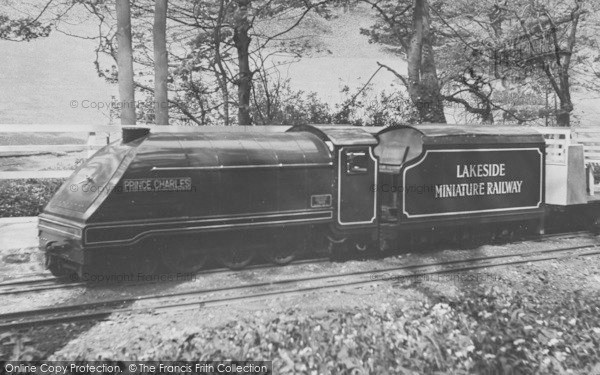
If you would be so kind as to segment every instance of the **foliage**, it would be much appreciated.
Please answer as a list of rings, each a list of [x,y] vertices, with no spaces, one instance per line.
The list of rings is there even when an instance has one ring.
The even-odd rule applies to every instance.
[[[211,2],[200,1],[175,0],[169,2],[167,33],[169,64],[168,84],[170,113],[174,124],[218,125],[235,123],[234,109],[244,108],[254,75],[264,71],[265,62],[275,54],[284,53],[296,56],[313,48],[310,36],[287,38],[286,34],[303,25],[304,20],[312,16],[326,19],[331,16],[327,5],[328,1],[252,0],[223,0]],[[143,100],[153,96],[154,84],[152,42],[153,32],[154,0],[141,0],[132,3],[132,32],[134,53],[136,94],[147,95]],[[78,9],[95,19],[98,24],[96,69],[99,75],[111,82],[115,82],[116,74],[115,63],[117,51],[114,22],[115,16],[114,0],[77,0]],[[67,9],[75,8],[71,1],[61,0],[60,4]],[[74,21],[81,17],[81,13],[71,10],[69,15]],[[251,44],[242,46],[240,39],[249,40]]]
[[[45,206],[64,181],[61,179],[28,179],[24,180],[0,180],[0,217],[33,216],[39,215]]]
[[[561,125],[569,121],[569,114],[573,108],[570,96],[571,85],[584,86],[597,71],[593,59],[593,38],[585,38],[596,33],[592,22],[586,22],[586,16],[599,8],[595,2],[587,0],[560,1],[556,0],[485,0],[477,2],[462,0],[448,2],[431,0],[432,27],[436,59],[445,103],[458,105],[481,121],[488,122],[499,120],[522,123],[553,115]],[[362,29],[362,33],[369,36],[371,42],[383,44],[403,58],[409,52],[405,40],[412,31],[409,15],[411,0],[361,0],[372,5],[378,17],[369,28]],[[554,93],[561,103],[557,112],[545,107],[544,99],[547,93]],[[537,104],[524,106],[521,94],[526,97],[537,96]],[[498,100],[507,98],[507,91],[513,96],[510,101]],[[579,48],[579,42],[585,42],[588,48]],[[587,62],[587,72],[585,67],[583,61]],[[571,65],[571,54],[574,61]]]
[[[271,318],[263,318],[258,315],[178,337],[162,337],[161,344],[145,354],[119,352],[119,359],[146,360],[157,358],[164,360],[273,360],[274,374],[309,373],[377,374],[476,373],[558,374],[572,370],[589,373],[600,364],[600,301],[598,294],[578,295],[565,295],[550,301],[537,294],[517,291],[501,291],[495,287],[479,286],[454,298],[438,300],[432,303],[422,302],[408,307],[405,302],[350,310],[329,310],[309,316],[303,314],[301,310],[291,308]],[[102,353],[102,359],[111,359],[112,353]]]
[[[418,121],[418,115],[408,98],[404,96],[402,90],[393,89],[391,93],[385,92],[374,93],[372,87],[367,86],[353,92],[348,86],[342,87],[341,92],[344,99],[332,108],[317,97],[316,93],[292,90],[289,80],[272,82],[268,80],[256,82],[253,97],[252,115],[257,124],[264,125],[333,124],[342,124],[358,126],[388,126],[403,123],[414,123]]]
[[[341,104],[336,105],[335,111],[332,114],[332,122],[338,124],[351,124],[357,126],[388,126],[403,123],[415,123],[419,121],[419,116],[415,108],[408,97],[404,95],[404,91],[398,88],[394,88],[391,93],[384,91],[374,94],[372,88],[368,86],[356,92],[352,93],[349,87],[345,86],[341,91],[345,98]]]
[[[29,41],[41,37],[45,37],[49,35],[51,30],[51,25],[44,25],[40,22],[31,18],[11,19],[7,16],[3,14],[0,14],[0,39],[14,41]]]
[[[600,303],[597,295],[584,296],[564,293],[561,298],[556,295],[553,302],[547,302],[543,296],[519,292],[506,295],[493,288],[479,290],[473,295],[453,305],[457,313],[478,322],[471,328],[474,350],[468,357],[473,364],[472,369],[476,371],[493,370],[517,373],[563,373],[568,369],[590,370],[600,359],[600,323],[598,319],[600,312]]]
[[[253,93],[252,117],[257,125],[287,125],[318,124],[329,123],[332,117],[329,106],[318,99],[316,93],[307,93],[301,90],[295,91],[290,88],[289,79],[284,81],[279,80],[276,82],[260,81],[255,83]]]

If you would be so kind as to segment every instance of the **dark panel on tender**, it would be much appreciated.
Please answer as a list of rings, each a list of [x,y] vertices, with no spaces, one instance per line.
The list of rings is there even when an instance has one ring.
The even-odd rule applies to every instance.
[[[434,218],[444,216],[463,214],[471,215],[486,212],[490,213],[510,210],[537,209],[543,202],[543,154],[541,148],[518,145],[506,145],[492,149],[464,149],[457,152],[453,149],[446,150],[440,149],[427,150],[424,157],[402,169],[404,203],[402,213],[405,218]]]

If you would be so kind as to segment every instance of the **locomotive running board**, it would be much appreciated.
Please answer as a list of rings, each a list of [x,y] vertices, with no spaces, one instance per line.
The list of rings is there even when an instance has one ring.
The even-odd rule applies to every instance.
[[[85,246],[112,246],[136,243],[145,237],[156,234],[166,234],[211,231],[233,228],[251,228],[263,226],[325,222],[330,221],[333,217],[332,211],[298,212],[237,217],[231,217],[204,219],[139,223],[135,224],[127,223],[108,225],[93,225],[85,228],[83,237]],[[111,238],[111,240],[103,240],[103,238]]]

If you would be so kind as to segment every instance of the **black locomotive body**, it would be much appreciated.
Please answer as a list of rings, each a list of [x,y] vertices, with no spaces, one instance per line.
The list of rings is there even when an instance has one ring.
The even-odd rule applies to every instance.
[[[333,252],[404,246],[439,234],[464,237],[489,231],[491,236],[499,235],[514,226],[526,231],[542,232],[545,214],[544,193],[544,138],[536,132],[511,129],[424,125],[391,127],[383,129],[342,126],[298,126],[275,132],[239,131],[200,131],[193,133],[151,133],[139,128],[124,131],[123,140],[114,142],[98,152],[73,173],[49,203],[39,219],[40,246],[53,273],[82,272],[102,261],[133,264],[146,272],[151,272],[160,260],[173,271],[194,271],[200,269],[212,255],[231,268],[240,268],[248,264],[257,250],[273,262],[282,264],[290,261],[302,248],[323,240]]]
[[[232,268],[244,266],[251,259],[245,252],[260,240],[280,237],[288,243],[304,231],[329,222],[333,219],[332,200],[333,168],[331,153],[325,144],[310,133],[203,132],[199,133],[159,133],[146,135],[126,143],[116,142],[94,155],[66,181],[47,206],[39,221],[41,246],[47,251],[49,267],[59,274],[64,267],[78,269],[120,252],[132,254],[134,259],[150,264],[157,253],[165,253],[166,262],[178,271],[192,271],[202,266],[206,257],[202,250],[217,252]],[[177,262],[170,261],[177,256]]]

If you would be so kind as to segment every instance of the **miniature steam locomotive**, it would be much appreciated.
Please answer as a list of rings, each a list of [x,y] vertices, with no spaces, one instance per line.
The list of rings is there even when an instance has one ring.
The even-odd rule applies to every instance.
[[[232,130],[170,133],[152,132],[146,127],[123,128],[123,137],[100,150],[75,171],[56,193],[39,218],[40,249],[45,252],[47,267],[58,276],[106,265],[130,267],[137,272],[153,272],[160,263],[173,272],[194,272],[204,267],[210,258],[228,267],[238,270],[249,264],[257,253],[275,264],[286,264],[305,249],[325,245],[335,257],[354,251],[413,248],[434,240],[462,243],[543,232],[550,223],[560,222],[556,217],[567,214],[593,224],[598,224],[598,205],[586,198],[583,167],[575,155],[566,174],[558,176],[546,162],[545,138],[535,130],[449,125],[421,125],[378,128],[342,126],[309,126],[281,127],[280,131]]]

